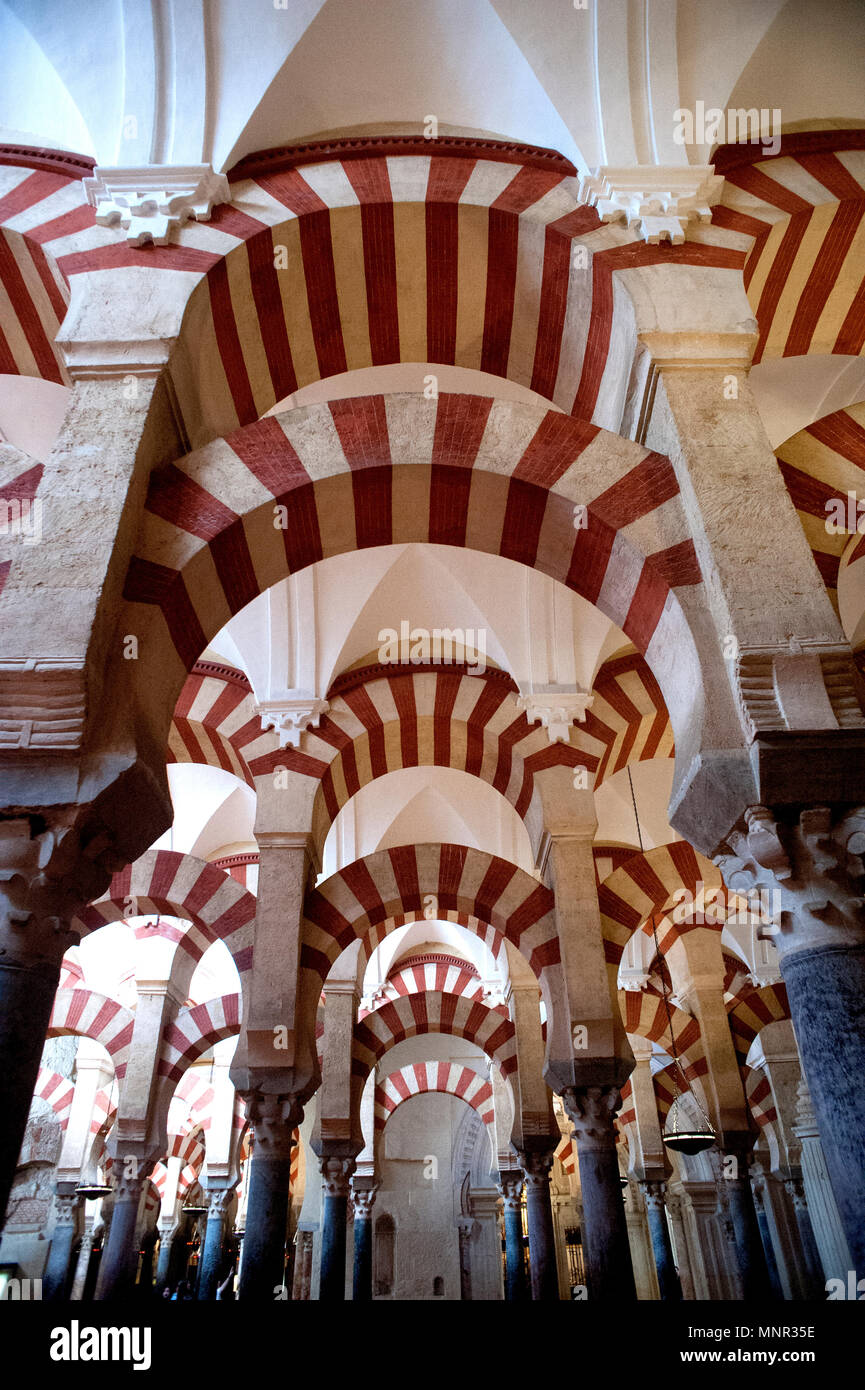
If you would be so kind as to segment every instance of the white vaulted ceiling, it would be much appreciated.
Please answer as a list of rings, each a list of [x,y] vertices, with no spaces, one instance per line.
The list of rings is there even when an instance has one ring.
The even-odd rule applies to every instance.
[[[106,165],[209,162],[224,170],[252,151],[350,129],[419,131],[430,114],[437,118],[440,132],[480,133],[557,148],[580,167],[703,162],[710,151],[674,144],[672,112],[679,106],[780,106],[785,126],[823,116],[807,105],[815,92],[831,93],[832,120],[856,118],[861,96],[857,35],[865,37],[865,6],[855,0],[816,5],[807,0],[726,0],[605,0],[579,8],[569,0],[382,0],[253,0],[81,0],[61,6],[52,0],[0,0],[0,139],[76,150]]]

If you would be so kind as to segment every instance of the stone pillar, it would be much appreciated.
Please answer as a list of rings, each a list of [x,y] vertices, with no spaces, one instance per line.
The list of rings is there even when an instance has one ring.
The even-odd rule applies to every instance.
[[[292,1141],[293,1132],[302,1119],[302,1109],[294,1097],[255,1092],[246,1096],[247,1112],[254,1131],[254,1144],[238,1294],[238,1298],[272,1303],[276,1288],[282,1285],[288,1212]]]
[[[299,1228],[297,1234],[297,1251],[295,1265],[295,1273],[293,1291],[293,1299],[300,1301],[309,1301],[311,1296],[311,1282],[314,1248],[314,1230],[306,1228]]]
[[[126,1176],[124,1171],[125,1160],[118,1156],[114,1161],[114,1166],[120,1173],[114,1191],[114,1201],[108,1237],[102,1255],[97,1298],[101,1301],[122,1301],[130,1296],[134,1283],[138,1260],[136,1233],[141,1197],[147,1180],[145,1164],[139,1160],[132,1160],[135,1166],[134,1176]]]
[[[23,1140],[59,976],[63,952],[77,940],[57,918],[35,919],[31,905],[31,886],[37,878],[46,847],[31,831],[30,820],[21,818],[0,823],[0,1055],[5,1063],[0,1070],[0,1197],[0,1226],[5,1212]]]
[[[751,1186],[755,1212],[765,1256],[772,1299],[782,1302],[784,1297],[767,1208],[766,1177],[755,1163],[752,1173]]]
[[[88,1275],[94,1240],[94,1225],[92,1219],[85,1218],[85,1223],[82,1235],[75,1268],[71,1290],[69,1296],[70,1301],[81,1301],[83,1297]]]
[[[355,1159],[346,1157],[322,1156],[321,1163],[323,1186],[323,1211],[319,1297],[320,1301],[345,1301],[347,1227],[347,1209],[351,1177],[355,1167]]]
[[[583,1247],[589,1297],[593,1300],[635,1301],[636,1294],[616,1150],[614,1117],[621,1105],[621,1092],[616,1086],[566,1088],[563,1097],[566,1112],[574,1127],[581,1187],[583,1215]]]
[[[549,1179],[554,1155],[552,1150],[535,1150],[520,1152],[520,1160],[525,1174],[532,1299],[536,1301],[559,1300],[558,1277]]]
[[[825,1279],[838,1278],[845,1280],[852,1263],[828,1173],[809,1091],[803,1077],[798,1086],[798,1099],[794,1131],[800,1142],[802,1179],[808,1203],[810,1219]]]
[[[758,1221],[749,1169],[750,1153],[740,1150],[724,1153],[722,1161],[722,1186],[736,1249],[742,1285],[742,1297],[745,1302],[770,1301],[773,1295],[764,1245]]]
[[[215,1300],[220,1278],[227,1211],[234,1195],[234,1188],[208,1188],[208,1210],[198,1279],[197,1296],[198,1302]]]
[[[69,1278],[71,1253],[77,1232],[77,1217],[80,1201],[72,1184],[59,1183],[55,1194],[56,1218],[51,1239],[51,1246],[42,1281],[42,1301],[65,1301],[67,1297],[67,1286]]]
[[[745,815],[745,831],[732,832],[727,838],[733,854],[717,857],[729,887],[738,892],[756,887],[775,892],[777,907],[773,931],[805,1074],[814,1107],[826,1161],[854,1268],[865,1269],[865,1095],[861,1081],[865,1071],[865,906],[861,897],[865,872],[865,807],[838,811],[823,806],[803,810],[796,821],[762,807],[750,807]]]
[[[523,1172],[518,1169],[500,1171],[499,1189],[503,1199],[506,1252],[505,1301],[522,1301],[527,1297],[523,1250],[522,1209]]]
[[[678,1260],[678,1276],[683,1300],[690,1301],[696,1298],[695,1284],[691,1263],[690,1250],[682,1207],[683,1199],[679,1193],[671,1193],[668,1189],[665,1195],[665,1202],[673,1230],[676,1256]]]
[[[640,1183],[645,1202],[651,1242],[658,1282],[660,1297],[662,1301],[682,1301],[682,1291],[676,1271],[665,1208],[665,1182],[645,1180]]]
[[[472,1216],[463,1214],[457,1220],[459,1255],[460,1287],[460,1297],[462,1301],[472,1301],[472,1290],[471,1241],[474,1230],[476,1224]]]
[[[372,1212],[379,1184],[369,1177],[355,1176],[352,1180],[352,1199],[354,1218],[353,1301],[372,1301]]]
[[[800,1239],[801,1267],[801,1275],[806,1298],[811,1301],[822,1301],[825,1297],[825,1282],[823,1277],[819,1253],[810,1216],[804,1183],[800,1175],[786,1179],[784,1185],[793,1206]]]

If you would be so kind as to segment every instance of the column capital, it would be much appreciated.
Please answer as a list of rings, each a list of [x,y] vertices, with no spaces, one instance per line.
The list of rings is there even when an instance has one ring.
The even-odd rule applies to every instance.
[[[375,1203],[376,1196],[381,1184],[377,1181],[361,1176],[353,1176],[351,1182],[351,1197],[355,1220],[371,1220],[372,1210]]]
[[[243,1094],[248,1116],[254,1132],[255,1149],[270,1157],[290,1157],[293,1132],[303,1120],[303,1109],[296,1096],[253,1091]]]
[[[792,1176],[784,1179],[784,1187],[793,1204],[795,1213],[808,1212],[808,1203],[803,1180],[801,1176]]]
[[[70,1185],[66,1183],[59,1183],[56,1188],[54,1197],[56,1214],[56,1225],[72,1226],[76,1224],[77,1214],[81,1207],[82,1201],[73,1187],[70,1191]]]
[[[554,1150],[532,1150],[530,1151],[520,1151],[519,1155],[525,1178],[527,1188],[548,1187],[549,1183],[549,1177],[554,1161]]]
[[[497,1187],[503,1199],[505,1211],[512,1211],[521,1209],[524,1180],[524,1174],[520,1169],[500,1170]]]
[[[861,896],[865,874],[865,806],[849,807],[812,806],[800,811],[797,817],[762,806],[750,806],[744,814],[744,825],[727,836],[728,852],[715,856],[729,890],[743,893],[767,889],[773,894],[774,920],[761,929],[774,940],[781,958],[799,951],[830,946],[849,947],[865,944],[865,905]]]
[[[666,1183],[662,1181],[648,1180],[640,1180],[639,1185],[642,1190],[647,1210],[663,1211],[666,1205]]]
[[[205,1190],[208,1209],[207,1214],[208,1218],[225,1216],[236,1193],[235,1186],[219,1187],[213,1187],[207,1186]]]
[[[622,1104],[621,1090],[616,1085],[568,1087],[561,1093],[566,1112],[573,1126],[578,1143],[578,1149],[615,1149],[616,1139],[614,1125],[615,1117]]]
[[[350,1180],[355,1170],[356,1162],[353,1157],[321,1156],[320,1165],[323,1185],[327,1196],[334,1197],[348,1197],[350,1190]]]

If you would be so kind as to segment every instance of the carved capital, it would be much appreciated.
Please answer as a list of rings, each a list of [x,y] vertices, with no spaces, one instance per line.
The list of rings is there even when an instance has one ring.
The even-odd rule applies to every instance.
[[[255,1091],[246,1093],[243,1097],[247,1108],[247,1115],[253,1128],[255,1151],[265,1157],[278,1158],[290,1158],[294,1131],[303,1119],[303,1110],[296,1097]]]
[[[146,165],[134,167],[95,167],[92,177],[83,179],[83,186],[90,202],[96,209],[95,220],[101,226],[123,228],[128,243],[140,245],[150,242],[161,246],[176,238],[177,233],[186,221],[208,221],[214,206],[231,200],[230,186],[225,175],[215,173],[210,165],[169,166],[165,165]]]
[[[225,1188],[206,1188],[207,1208],[207,1218],[224,1218],[228,1211],[235,1196],[235,1188],[231,1186]]]
[[[361,1187],[354,1181],[351,1186],[351,1197],[355,1220],[370,1219],[380,1183],[376,1182]]]
[[[520,1151],[520,1159],[524,1173],[527,1189],[532,1189],[548,1187],[549,1181],[549,1176],[554,1160],[554,1151],[540,1151]]]
[[[321,1158],[321,1171],[323,1185],[327,1196],[334,1197],[348,1197],[350,1190],[350,1181],[356,1166],[356,1159],[348,1157],[327,1156]]]
[[[798,1213],[808,1211],[808,1206],[804,1183],[801,1176],[792,1176],[784,1180],[784,1187],[793,1204],[794,1210]]]
[[[81,1206],[82,1199],[74,1192],[56,1190],[55,1196],[56,1226],[75,1226],[77,1222],[77,1214]]]
[[[666,1189],[666,1183],[658,1181],[641,1181],[640,1186],[644,1196],[647,1211],[664,1211],[666,1203],[665,1199]]]
[[[505,1211],[519,1211],[521,1207],[524,1182],[524,1176],[521,1170],[515,1169],[513,1170],[502,1170],[499,1175],[498,1191],[502,1194]]]
[[[578,1154],[582,1150],[615,1148],[616,1139],[614,1125],[615,1117],[622,1104],[621,1092],[617,1086],[608,1085],[574,1088],[568,1087],[561,1093],[565,1110],[573,1126],[578,1147]]]
[[[657,243],[666,239],[675,244],[683,243],[690,224],[708,222],[711,218],[711,207],[720,199],[724,179],[714,173],[713,165],[657,166],[630,168],[599,167],[581,181],[580,201],[596,208],[603,222],[622,221],[646,242]]]
[[[825,806],[802,809],[797,820],[780,818],[764,806],[754,806],[745,811],[745,828],[733,832],[728,838],[729,853],[721,853],[715,858],[729,890],[744,893],[765,889],[774,894],[775,922],[760,929],[774,940],[780,954],[827,945],[855,945],[865,940],[865,905],[861,899],[865,877],[865,806],[837,811]]]
[[[517,708],[525,713],[529,724],[540,723],[546,730],[550,743],[569,743],[571,726],[576,722],[585,723],[587,709],[593,704],[594,697],[591,693],[563,686],[542,688],[518,697],[516,702]]]
[[[273,729],[277,735],[280,749],[289,746],[296,748],[300,747],[301,735],[311,727],[317,728],[321,718],[329,709],[329,701],[306,695],[300,695],[294,698],[263,702],[255,708],[260,716],[262,730]]]

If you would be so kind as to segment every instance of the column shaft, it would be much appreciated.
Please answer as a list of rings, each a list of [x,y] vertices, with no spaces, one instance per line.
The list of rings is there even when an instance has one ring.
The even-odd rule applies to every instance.
[[[682,1292],[675,1266],[664,1200],[664,1184],[647,1182],[642,1184],[646,1203],[647,1217],[661,1301],[682,1301]]]
[[[75,1216],[75,1198],[58,1198],[59,1214],[52,1235],[50,1251],[43,1276],[42,1289],[43,1301],[66,1301],[69,1281],[71,1255],[77,1232]]]
[[[343,1301],[345,1297],[348,1191],[344,1193],[325,1193],[323,1206],[320,1281],[319,1297],[321,1301]]]
[[[589,1297],[593,1300],[635,1301],[636,1293],[613,1127],[614,1116],[621,1103],[621,1094],[616,1086],[567,1088],[563,1097],[567,1113],[574,1124],[583,1207],[583,1246]]]
[[[0,1070],[0,1114],[4,1117],[0,1129],[0,1225],[4,1216],[22,1145],[52,1008],[59,979],[59,965],[44,960],[31,964],[10,961],[0,964],[0,1055],[6,1063]]]
[[[97,1297],[101,1301],[119,1301],[129,1297],[134,1283],[138,1257],[138,1248],[135,1240],[138,1212],[144,1180],[139,1178],[121,1184],[117,1189],[108,1237],[102,1256]]]
[[[559,1299],[558,1279],[549,1177],[553,1159],[553,1153],[525,1153],[521,1155],[526,1177],[527,1217],[530,1261],[531,1294],[534,1301],[554,1301]]]
[[[199,1274],[197,1296],[198,1301],[208,1301],[215,1300],[221,1266],[225,1226],[225,1210],[214,1210],[212,1205],[207,1217]]]
[[[287,1143],[283,1151],[270,1153],[256,1135],[256,1146],[252,1160],[238,1298],[272,1302],[275,1288],[281,1284],[283,1277],[291,1160],[290,1147]]]
[[[732,1225],[742,1284],[744,1302],[768,1301],[773,1297],[765,1251],[758,1221],[748,1170],[748,1164],[746,1155],[736,1155],[739,1167],[738,1175],[734,1178],[724,1180],[724,1188],[728,1201],[729,1214]]]

